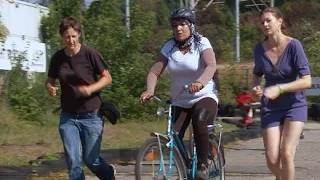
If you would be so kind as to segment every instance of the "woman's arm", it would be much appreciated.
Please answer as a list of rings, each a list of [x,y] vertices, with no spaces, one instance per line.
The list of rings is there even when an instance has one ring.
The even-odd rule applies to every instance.
[[[310,68],[308,63],[308,59],[303,49],[302,44],[298,41],[297,41],[294,43],[295,47],[294,45],[295,48],[292,52],[294,56],[294,67],[298,73],[298,74],[300,78],[292,82],[283,84],[279,84],[280,90],[282,87],[282,91],[287,92],[294,92],[310,88],[312,83],[311,76]]]
[[[298,79],[292,82],[283,84],[278,84],[279,88],[283,90],[281,91],[288,92],[294,92],[303,90],[311,87],[312,82],[311,81],[311,75],[305,75],[301,77]]]
[[[260,86],[262,79],[263,78],[254,74],[252,76],[252,87]]]
[[[100,79],[96,82],[87,86],[80,86],[79,88],[83,95],[84,94],[85,94],[89,96],[93,93],[98,91],[103,88],[112,83],[112,79],[111,75],[108,70],[103,70],[100,74]]]
[[[161,53],[155,64],[152,67],[149,72],[147,76],[147,90],[146,90],[141,94],[139,102],[142,103],[149,99],[153,96],[155,89],[156,84],[159,77],[162,73],[166,67],[168,62],[168,59]]]
[[[216,60],[214,52],[212,48],[208,48],[201,52],[201,56],[205,64],[205,69],[203,73],[196,81],[200,83],[204,86],[213,78],[216,71]]]
[[[305,75],[301,77],[299,79],[289,83],[279,84],[272,86],[267,87],[264,92],[264,94],[267,98],[271,99],[275,99],[280,95],[286,92],[294,92],[306,89],[307,88],[311,87],[311,76],[309,75]]]
[[[59,88],[55,87],[55,85],[56,79],[51,77],[48,77],[46,81],[45,86],[47,91],[50,96],[56,96],[58,89]]]
[[[157,60],[155,64],[152,67],[149,72],[147,76],[147,91],[152,94],[154,94],[156,84],[159,77],[163,72],[167,65],[168,61],[168,60],[164,55],[160,53],[160,55]]]
[[[294,45],[295,45],[295,47],[294,51],[292,51],[294,55],[294,67],[297,71],[300,78],[294,81],[289,83],[279,84],[279,89],[284,92],[294,92],[310,88],[312,83],[310,70],[307,57],[303,49],[302,45],[298,40]]]

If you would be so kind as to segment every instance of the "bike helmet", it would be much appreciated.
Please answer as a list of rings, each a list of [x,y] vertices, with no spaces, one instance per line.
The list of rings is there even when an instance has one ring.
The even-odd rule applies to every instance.
[[[196,16],[195,15],[191,10],[184,8],[179,8],[175,10],[171,13],[171,14],[169,18],[170,22],[172,23],[173,20],[185,19],[194,24],[196,20]]]

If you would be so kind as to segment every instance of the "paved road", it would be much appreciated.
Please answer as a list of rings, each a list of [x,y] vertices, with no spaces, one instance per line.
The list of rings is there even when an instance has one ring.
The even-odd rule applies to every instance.
[[[262,138],[257,138],[250,140],[241,142],[229,149],[226,149],[226,154],[227,164],[226,169],[227,175],[226,179],[231,180],[272,180],[276,179],[269,173],[265,163],[263,147]],[[296,155],[296,180],[320,180],[320,155],[319,151],[320,147],[320,123],[307,123],[305,130],[305,139],[301,140],[299,148]],[[117,171],[118,173],[116,179],[119,180],[134,180],[133,171],[133,166],[118,166]],[[97,178],[93,177],[87,177],[86,180],[98,180]]]

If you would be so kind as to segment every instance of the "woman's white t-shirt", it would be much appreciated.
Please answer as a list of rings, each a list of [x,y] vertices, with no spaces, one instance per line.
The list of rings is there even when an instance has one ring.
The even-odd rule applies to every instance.
[[[202,51],[208,48],[212,48],[212,47],[208,39],[204,37],[202,37],[200,44],[196,47],[194,43],[192,44],[191,49],[187,54],[183,54],[175,44],[174,40],[170,40],[162,47],[161,52],[168,60],[168,64],[167,67],[170,74],[171,84],[171,98],[175,101],[176,98],[183,88],[183,86],[188,85],[195,82],[203,73],[205,69],[205,64],[200,55]],[[173,105],[178,106],[184,108],[190,108],[196,103],[200,100],[207,97],[212,98],[218,103],[217,93],[216,86],[212,78],[204,87],[203,89],[198,92],[191,94],[187,92],[182,93],[178,100],[173,102]]]

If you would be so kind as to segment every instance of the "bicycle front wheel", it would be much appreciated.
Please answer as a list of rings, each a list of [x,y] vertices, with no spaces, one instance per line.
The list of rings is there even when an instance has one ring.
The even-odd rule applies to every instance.
[[[225,180],[225,166],[224,168],[225,163],[223,146],[221,144],[219,148],[219,143],[218,138],[214,137],[216,138],[211,139],[210,137],[209,142],[209,154],[208,158],[209,176],[209,180]]]
[[[173,148],[173,156],[170,156],[170,148],[166,145],[168,144],[168,140],[164,138],[159,137],[160,139],[160,145],[157,138],[151,138],[145,141],[145,143],[141,146],[137,155],[135,169],[135,174],[136,180],[165,180],[167,179],[182,180],[186,179],[187,175],[186,174],[186,167],[181,155],[176,147]]]

